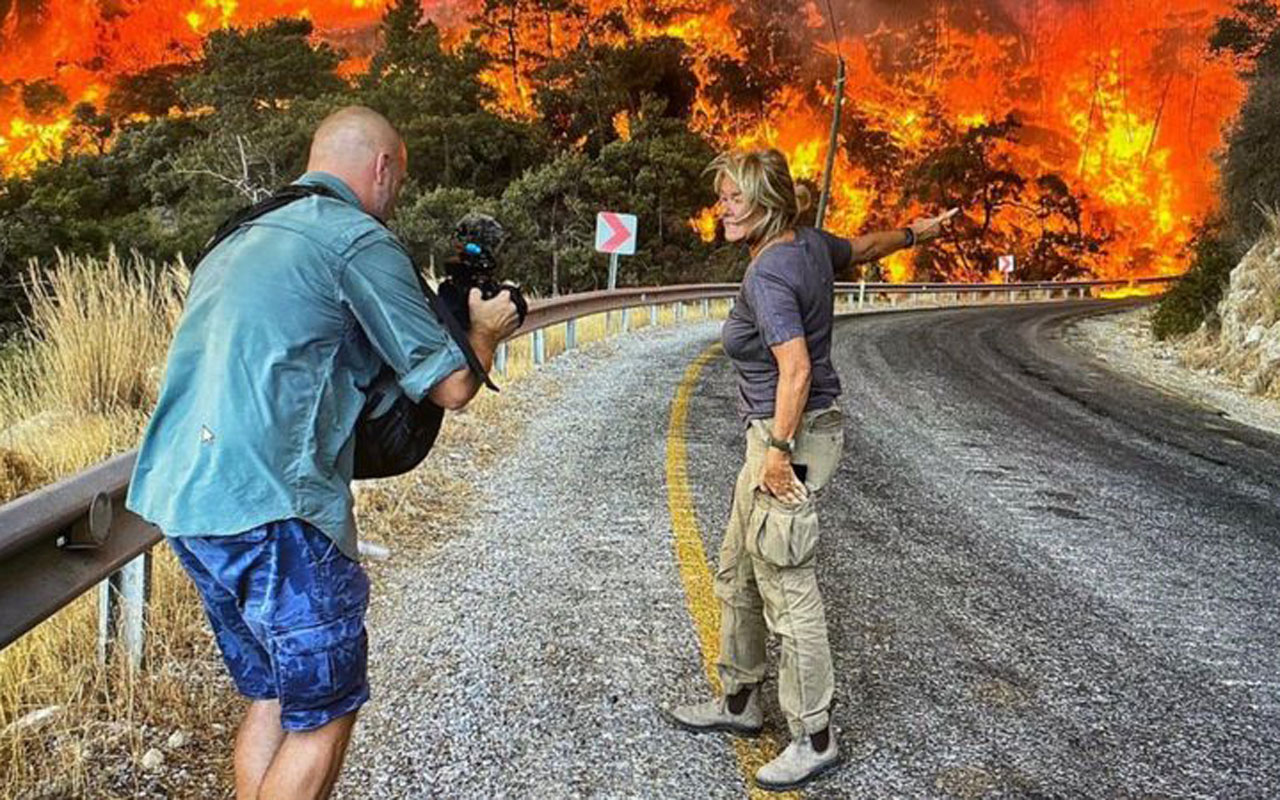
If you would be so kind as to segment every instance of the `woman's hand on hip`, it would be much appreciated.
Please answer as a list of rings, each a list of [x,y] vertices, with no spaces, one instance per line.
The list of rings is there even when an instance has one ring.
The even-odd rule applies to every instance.
[[[804,485],[797,477],[792,467],[789,454],[771,446],[767,451],[761,485],[768,493],[783,503],[794,505],[802,502],[808,497],[808,491]]]

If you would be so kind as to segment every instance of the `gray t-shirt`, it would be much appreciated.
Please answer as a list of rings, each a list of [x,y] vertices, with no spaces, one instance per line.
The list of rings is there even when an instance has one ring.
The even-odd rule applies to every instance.
[[[811,365],[811,386],[805,411],[830,407],[841,392],[841,384],[830,358],[834,312],[834,267],[847,265],[852,256],[849,241],[812,228],[797,228],[794,241],[775,244],[767,248],[747,269],[737,300],[722,329],[722,343],[738,375],[739,412],[743,421],[773,417],[779,372],[770,348],[803,335],[807,342]]]

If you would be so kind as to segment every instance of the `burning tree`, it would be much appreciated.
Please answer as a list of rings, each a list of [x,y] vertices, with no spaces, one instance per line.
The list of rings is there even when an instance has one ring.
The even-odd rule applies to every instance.
[[[991,267],[999,255],[1014,254],[1018,268],[1015,276],[1021,280],[1062,280],[1086,275],[1109,237],[1104,230],[1086,230],[1083,215],[1085,198],[1074,192],[1062,176],[1052,172],[1031,177],[1024,175],[1009,156],[1021,124],[1011,116],[1002,121],[975,126],[924,157],[909,174],[904,201],[932,207],[959,207],[966,212],[953,223],[955,234],[931,248],[919,251],[914,261],[916,280],[980,281],[991,277]]]
[[[238,186],[198,170],[251,179],[254,192],[291,176],[302,165],[308,126],[336,103],[362,102],[382,110],[407,134],[413,175],[403,209],[435,212],[467,195],[528,215],[529,225],[516,225],[537,259],[526,276],[544,290],[593,286],[601,265],[580,247],[568,202],[535,200],[553,196],[642,213],[642,241],[634,264],[645,279],[710,278],[706,264],[729,264],[729,251],[693,241],[693,232],[711,233],[708,191],[691,166],[714,149],[772,145],[787,153],[797,179],[817,182],[826,152],[834,58],[843,57],[849,73],[827,227],[847,236],[957,202],[967,209],[957,237],[885,262],[889,277],[987,278],[999,253],[1016,254],[1022,278],[1179,272],[1196,222],[1214,207],[1212,153],[1242,94],[1231,65],[1206,57],[1206,39],[1229,0],[1037,0],[1030,2],[837,3],[833,21],[819,3],[705,0],[280,0],[267,4],[167,0],[98,6],[47,0],[0,6],[0,172],[30,179],[0,197],[0,214],[33,216],[99,213],[102,232],[71,243],[95,248],[103,235],[122,236],[160,256],[191,247],[237,199]],[[86,192],[41,190],[72,179],[47,173],[58,165],[82,176],[109,173],[130,200],[99,211]],[[64,237],[25,229],[8,247],[8,260],[38,253]],[[135,177],[116,175],[113,157],[123,147],[155,156]],[[1270,4],[1244,1],[1234,33],[1255,36]],[[568,187],[546,167],[582,161],[581,185]],[[530,198],[505,194],[526,175]],[[620,159],[629,173],[614,175],[605,157]],[[272,18],[305,11],[310,22]],[[185,184],[172,171],[176,164],[191,171]],[[148,138],[177,148],[157,154]]]

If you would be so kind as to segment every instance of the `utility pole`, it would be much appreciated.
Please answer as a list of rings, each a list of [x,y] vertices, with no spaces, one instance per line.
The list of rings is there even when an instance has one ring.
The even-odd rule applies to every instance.
[[[823,182],[818,205],[815,226],[821,230],[823,226],[829,200],[831,183],[839,132],[845,84],[846,80],[845,63],[842,57],[837,56],[837,76],[835,86],[835,95],[832,122],[823,178]]]
[[[826,4],[837,58],[837,75],[835,85],[835,94],[831,129],[823,177],[823,181],[816,214],[815,228],[822,229],[830,196],[830,189],[839,132],[846,78],[845,65],[840,48],[840,37],[831,0],[827,0]]]

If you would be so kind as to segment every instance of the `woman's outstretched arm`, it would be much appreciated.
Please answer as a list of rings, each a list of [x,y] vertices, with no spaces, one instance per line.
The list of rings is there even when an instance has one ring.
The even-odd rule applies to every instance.
[[[937,238],[942,230],[942,224],[958,213],[959,208],[953,208],[943,214],[933,217],[915,219],[907,228],[869,233],[849,239],[852,252],[852,264],[875,261],[901,249]]]

